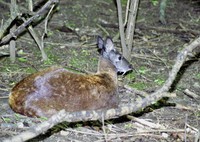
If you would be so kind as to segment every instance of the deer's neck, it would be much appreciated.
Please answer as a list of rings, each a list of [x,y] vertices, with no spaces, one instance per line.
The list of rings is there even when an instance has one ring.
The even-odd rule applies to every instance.
[[[105,73],[109,74],[109,75],[117,86],[117,72],[115,67],[109,60],[102,57],[99,57],[98,69],[97,73]]]

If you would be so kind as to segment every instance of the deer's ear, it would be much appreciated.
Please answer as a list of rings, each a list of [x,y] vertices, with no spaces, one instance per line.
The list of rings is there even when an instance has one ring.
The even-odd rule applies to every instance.
[[[98,36],[97,39],[97,45],[99,49],[103,49],[104,47],[104,42],[101,36]]]
[[[106,52],[110,52],[112,50],[116,51],[115,50],[114,45],[112,39],[109,37],[108,36],[104,44]]]

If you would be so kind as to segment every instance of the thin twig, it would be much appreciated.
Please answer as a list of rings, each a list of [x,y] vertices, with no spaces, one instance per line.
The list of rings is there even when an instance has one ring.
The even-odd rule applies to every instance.
[[[98,27],[108,36],[109,36],[109,34],[107,30],[103,27],[101,25],[97,24]]]
[[[133,43],[133,37],[135,29],[135,24],[137,13],[138,6],[139,2],[139,0],[132,0],[131,2],[130,9],[129,13],[127,26],[126,33],[126,46],[127,44],[126,51],[127,49],[126,54],[128,54],[124,57],[127,57],[129,60],[131,56],[131,54]]]
[[[165,127],[159,124],[157,124],[147,121],[143,119],[140,119],[130,115],[127,115],[127,118],[133,120],[131,121],[135,121],[141,124],[149,127],[153,129],[167,129]]]
[[[185,89],[184,92],[185,94],[192,98],[196,99],[200,99],[200,96],[196,94],[188,89]]]
[[[9,44],[10,52],[10,59],[12,63],[14,63],[16,56],[16,52],[15,54],[16,50],[16,41],[12,39],[11,40]],[[11,5],[10,9],[11,17],[14,17],[17,12],[18,14],[18,9],[16,0],[11,0]],[[15,24],[11,27],[10,32],[11,33],[16,30],[16,24]]]
[[[125,40],[124,25],[123,25],[122,10],[121,1],[120,0],[116,0],[117,4],[118,17],[119,23],[119,29],[121,42],[123,54],[123,55],[126,59],[128,54],[127,52],[127,48],[125,42],[126,44]]]
[[[52,11],[55,6],[55,4],[53,4],[47,15],[47,17],[45,19],[45,27],[44,32],[41,38],[41,43],[40,41],[41,45],[40,43],[40,48],[42,55],[43,60],[47,60],[48,58],[44,50],[44,38],[46,34],[47,36],[47,28],[49,17]]]
[[[104,121],[105,123],[104,119],[104,115],[102,113],[102,121],[101,119],[102,123],[102,127],[104,136],[106,142],[108,142],[107,134],[105,128]]]
[[[129,11],[130,3],[130,0],[127,0],[126,11],[124,23],[123,26],[124,24],[124,28],[126,26],[129,13],[128,15]]]

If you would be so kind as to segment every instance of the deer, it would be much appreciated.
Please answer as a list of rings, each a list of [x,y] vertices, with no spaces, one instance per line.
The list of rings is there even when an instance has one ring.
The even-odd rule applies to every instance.
[[[39,71],[28,76],[23,79],[19,82],[13,87],[9,96],[9,104],[12,110],[17,113],[30,117],[44,117],[49,118],[60,110],[64,109],[69,112],[73,112],[85,110],[90,110],[105,109],[114,108],[118,107],[119,99],[117,77],[118,73],[124,74],[132,70],[132,65],[116,50],[112,39],[108,36],[104,41],[101,36],[97,36],[97,45],[100,55],[98,63],[98,68],[96,73],[85,74],[81,73],[74,73],[62,67],[53,66],[43,70]]]

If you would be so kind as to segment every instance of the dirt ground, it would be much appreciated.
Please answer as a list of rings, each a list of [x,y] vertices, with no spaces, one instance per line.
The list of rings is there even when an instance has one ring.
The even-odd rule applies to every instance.
[[[28,33],[23,33],[17,40],[17,50],[18,56],[15,63],[11,63],[9,57],[0,57],[0,141],[6,138],[14,136],[45,120],[41,118],[31,118],[14,113],[10,108],[8,104],[8,96],[10,91],[14,85],[23,78],[32,73],[56,64],[73,70],[85,72],[95,72],[97,67],[98,55],[96,48],[96,37],[99,35],[106,37],[108,32],[111,37],[115,37],[118,33],[116,4],[112,1],[100,0],[81,0],[83,1],[69,0],[67,1],[61,0],[49,22],[48,29],[48,35],[45,39],[45,51],[49,59],[46,61],[42,61],[41,54],[34,41]],[[200,97],[200,61],[198,56],[185,63],[178,75],[177,79],[170,91],[177,94],[176,98],[171,98],[166,101],[164,100],[149,107],[142,112],[137,113],[117,119],[106,121],[103,127],[101,122],[70,123],[72,124],[63,123],[56,126],[47,132],[29,141],[60,142],[72,141],[77,142],[89,142],[118,141],[153,142],[157,141],[160,142],[183,141],[192,142],[196,140],[200,137],[200,100],[187,95],[183,92],[187,89]],[[132,54],[131,63],[134,67],[134,71],[123,78],[119,77],[120,84],[128,85],[136,89],[142,90],[150,93],[161,87],[164,82],[168,77],[170,71],[180,50],[200,35],[200,4],[194,1],[182,0],[169,1],[166,10],[166,15],[167,25],[162,25],[159,21],[159,5],[154,6],[150,0],[142,0],[139,5],[139,10],[137,18],[136,29],[134,37],[134,48]],[[5,22],[9,16],[9,12],[8,1],[0,2],[0,19]],[[120,86],[120,95],[121,101],[127,103],[135,97],[124,88]],[[146,120],[162,127],[157,128],[148,126],[140,123],[130,116],[134,116],[142,120]],[[44,22],[41,22],[33,27],[39,35],[42,35],[44,28]],[[5,46],[4,48],[0,48],[0,54],[9,53],[9,48]],[[114,41],[119,51],[121,51],[119,38]],[[20,7],[26,7],[26,3],[20,0]],[[123,3],[123,11],[125,11],[126,3]],[[195,51],[199,53],[200,48]]]

